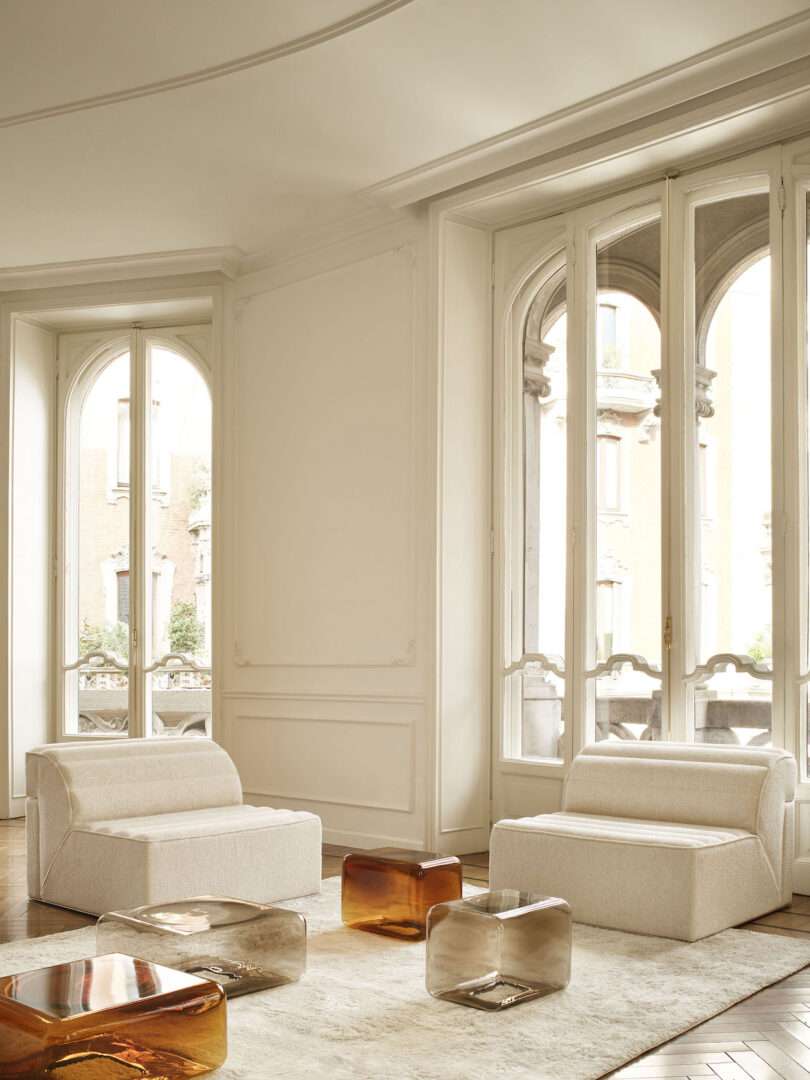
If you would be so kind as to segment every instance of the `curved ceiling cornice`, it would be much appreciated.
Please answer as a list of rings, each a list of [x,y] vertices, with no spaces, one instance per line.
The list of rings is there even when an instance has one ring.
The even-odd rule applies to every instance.
[[[329,41],[358,29],[410,4],[414,0],[380,0],[364,9],[319,29],[263,50],[216,65],[206,67],[170,78],[29,111],[0,117],[0,128],[10,127],[161,93],[216,79],[248,69],[264,65]]]

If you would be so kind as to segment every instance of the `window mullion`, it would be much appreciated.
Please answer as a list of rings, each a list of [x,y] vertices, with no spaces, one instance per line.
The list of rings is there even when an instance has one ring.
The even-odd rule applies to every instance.
[[[786,149],[783,153],[783,170],[785,190],[784,211],[781,222],[783,312],[782,317],[782,391],[784,435],[780,451],[783,474],[784,627],[782,645],[784,744],[798,759],[800,782],[807,778],[807,688],[799,682],[807,670],[808,522],[807,498],[808,488],[808,401],[806,348],[807,334],[807,187],[810,177],[806,170],[790,168],[790,155]]]
[[[686,330],[692,323],[691,313],[694,309],[694,265],[691,256],[693,231],[691,212],[679,181],[668,181],[662,269],[665,276],[662,319],[662,440],[665,448],[664,525],[663,531],[665,577],[664,594],[664,628],[669,644],[665,651],[664,709],[667,737],[675,741],[686,741],[689,737],[687,719],[689,712],[687,697],[689,690],[683,679],[684,673],[692,668],[694,646],[690,614],[691,606],[694,545],[690,532],[692,485],[688,483],[691,441],[688,435],[694,422],[694,386],[688,375],[693,366],[693,336]]]
[[[146,339],[141,331],[136,330],[133,335],[132,352],[130,428],[131,439],[130,590],[130,737],[144,737],[151,733],[151,725],[147,721],[150,713],[144,668],[148,662],[145,650],[147,649],[148,601],[147,591],[150,543],[148,444],[148,403],[150,395],[149,363]]]
[[[787,693],[786,676],[791,665],[786,646],[789,639],[787,598],[795,588],[787,558],[786,521],[785,444],[790,441],[789,429],[793,427],[792,418],[787,415],[784,398],[786,382],[784,336],[785,327],[784,246],[782,201],[781,152],[772,163],[770,181],[769,232],[771,260],[771,402],[772,518],[772,628],[773,672],[771,735],[774,746],[784,746],[791,737],[787,730],[791,725],[786,723],[786,705],[791,695]]]
[[[579,224],[574,227],[569,246],[569,285],[570,295],[568,325],[569,388],[568,471],[569,556],[570,582],[567,618],[567,714],[570,718],[572,754],[595,738],[595,731],[589,730],[588,683],[586,676],[590,661],[593,615],[593,595],[595,530],[589,508],[593,500],[594,486],[593,472],[595,428],[594,387],[595,357],[595,264],[587,228]]]

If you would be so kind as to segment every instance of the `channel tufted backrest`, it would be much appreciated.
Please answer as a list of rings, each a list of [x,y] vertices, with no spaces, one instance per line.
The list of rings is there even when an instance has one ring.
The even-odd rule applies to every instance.
[[[28,755],[29,796],[38,797],[47,773],[50,786],[62,783],[69,810],[69,823],[73,824],[237,804],[242,802],[241,786],[236,768],[226,752],[207,738],[185,738],[124,740],[106,743],[48,745],[30,751]]]
[[[760,835],[775,874],[781,871],[785,805],[795,798],[796,762],[786,750],[733,748],[722,746],[627,741],[598,743],[587,747],[573,760],[565,787],[563,809],[570,812],[741,829]]]

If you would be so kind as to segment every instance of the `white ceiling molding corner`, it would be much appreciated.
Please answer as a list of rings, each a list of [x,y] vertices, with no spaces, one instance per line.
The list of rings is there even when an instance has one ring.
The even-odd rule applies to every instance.
[[[784,93],[778,86],[789,75],[810,81],[803,73],[810,71],[810,9],[801,12],[600,95],[406,171],[365,188],[360,194],[371,200],[396,208],[439,196],[497,173],[504,174],[552,155],[562,155],[567,149],[588,139],[604,138],[633,124],[641,130],[665,114],[686,116],[715,94],[716,120],[731,114],[748,81],[756,78],[763,93],[771,82],[775,94]]]
[[[135,255],[18,267],[0,268],[0,293],[35,289],[88,284],[100,281],[114,281],[206,273],[218,273],[232,280],[238,276],[243,253],[233,246]]]
[[[309,255],[355,239],[363,235],[388,226],[404,222],[412,222],[415,215],[409,208],[396,209],[373,204],[302,233],[296,233],[285,241],[274,244],[272,249],[260,253],[244,255],[240,260],[238,273],[239,277],[267,270],[273,270],[296,261]]]

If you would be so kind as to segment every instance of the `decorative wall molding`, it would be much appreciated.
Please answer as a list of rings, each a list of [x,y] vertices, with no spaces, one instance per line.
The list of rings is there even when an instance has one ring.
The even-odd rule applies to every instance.
[[[274,242],[272,250],[246,254],[240,259],[239,272],[246,288],[251,285],[251,276],[256,275],[257,285],[262,281],[261,275],[274,278],[292,274],[297,281],[313,275],[308,269],[310,263],[319,263],[322,271],[324,258],[332,254],[340,260],[342,248],[347,244],[360,242],[391,226],[414,225],[417,217],[412,210],[397,210],[377,205],[365,205],[358,209],[350,209],[344,214]]]
[[[413,720],[399,717],[383,718],[379,716],[364,718],[355,716],[351,717],[343,717],[324,715],[308,715],[299,717],[282,714],[253,714],[247,715],[237,714],[232,723],[244,720],[303,724],[310,723],[348,725],[361,725],[385,727],[402,727],[409,728],[413,726]]]
[[[224,63],[203,68],[171,78],[26,112],[0,117],[0,128],[14,126],[162,93],[208,81],[269,63],[341,36],[389,14],[409,4],[412,0],[381,0],[356,13],[317,30],[274,46]]]
[[[324,277],[390,256],[404,256],[408,269],[408,286],[405,307],[409,329],[410,401],[408,422],[410,435],[408,477],[410,565],[402,570],[411,574],[411,586],[408,591],[412,601],[410,632],[403,652],[386,660],[378,661],[360,656],[353,660],[336,662],[315,656],[293,662],[275,661],[267,657],[254,655],[237,636],[232,640],[232,662],[239,669],[340,670],[390,670],[416,667],[418,657],[417,626],[417,598],[419,594],[418,529],[417,500],[418,496],[419,400],[417,379],[419,351],[417,281],[418,263],[416,246],[412,241],[400,239],[398,243],[342,261],[315,274],[273,286],[268,283],[264,288],[237,298],[239,315],[235,322],[233,394],[233,431],[239,431],[240,337],[245,313],[258,296],[298,285],[312,277]],[[234,582],[236,628],[240,626],[241,578],[239,561],[231,569]],[[239,444],[235,442],[233,452],[233,489],[239,494],[242,469]],[[233,519],[232,552],[241,551],[240,540],[242,525],[238,512]]]
[[[363,728],[376,726],[381,728],[400,727],[408,730],[407,797],[403,803],[387,802],[350,796],[345,798],[298,791],[280,791],[275,783],[262,784],[248,781],[244,790],[269,798],[294,800],[308,804],[321,804],[327,806],[341,806],[364,810],[388,811],[405,814],[414,814],[416,803],[417,764],[417,724],[408,720],[363,719],[355,717],[338,718],[318,716],[297,717],[248,714],[239,713],[228,721],[227,727],[228,737],[226,746],[239,765],[239,749],[234,745],[233,731],[241,722],[264,721],[268,723],[291,723],[296,725],[324,723]],[[383,767],[383,762],[375,762],[372,767],[376,770]],[[272,738],[267,748],[272,757]]]
[[[232,280],[237,275],[243,254],[239,248],[232,246],[218,247],[135,254],[115,257],[13,267],[0,268],[0,293],[114,281],[204,273],[219,273]]]
[[[313,701],[358,704],[406,705],[423,706],[426,700],[424,696],[410,695],[392,695],[369,693],[333,693],[309,691],[284,692],[276,691],[242,691],[237,689],[221,690],[221,695],[224,700],[297,701],[309,702]]]
[[[361,194],[394,207],[405,206],[500,172],[516,168],[542,156],[559,156],[586,140],[607,141],[620,130],[634,124],[640,131],[661,119],[681,114],[680,127],[688,125],[688,115],[712,95],[712,105],[718,119],[735,111],[732,100],[745,90],[748,79],[777,83],[795,61],[807,65],[810,52],[810,11],[804,11],[616,88],[371,185]],[[760,90],[767,101],[765,85]]]

